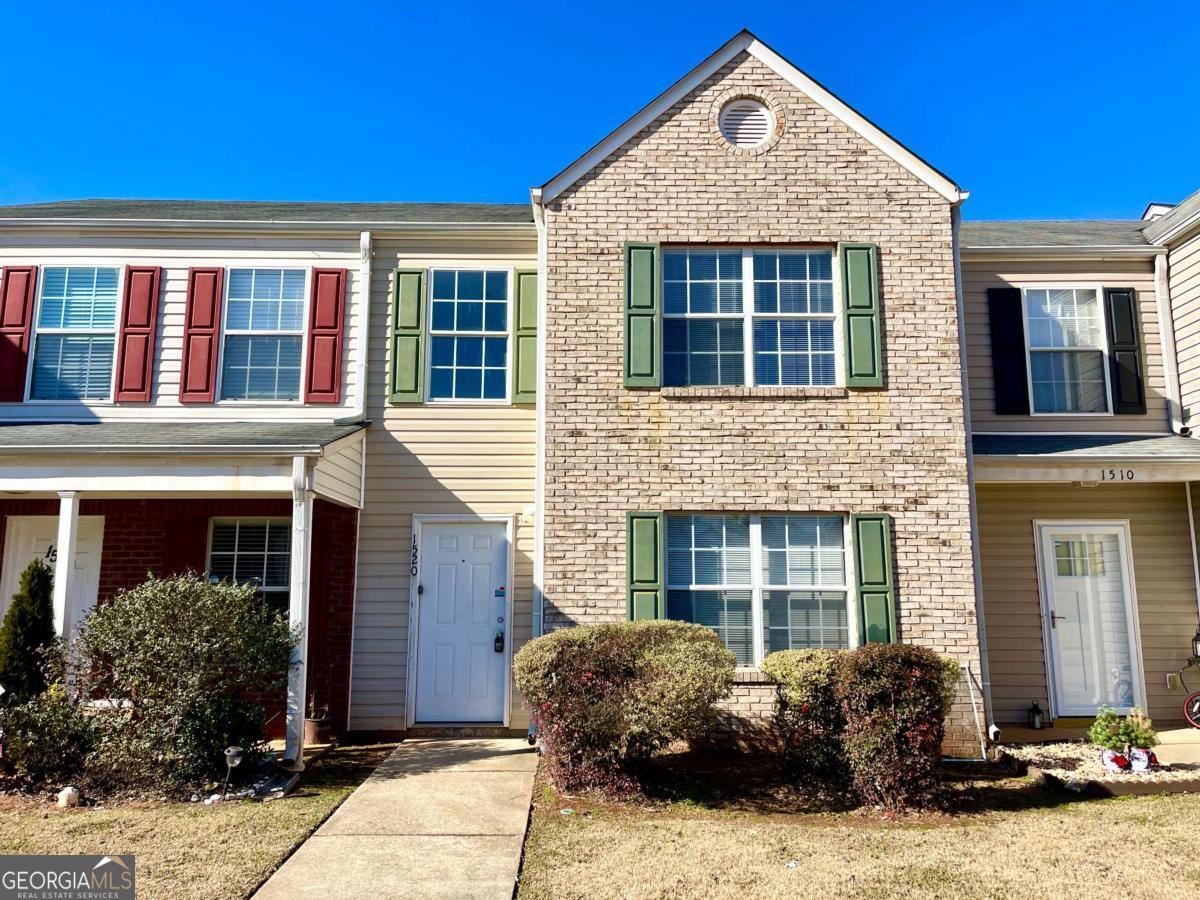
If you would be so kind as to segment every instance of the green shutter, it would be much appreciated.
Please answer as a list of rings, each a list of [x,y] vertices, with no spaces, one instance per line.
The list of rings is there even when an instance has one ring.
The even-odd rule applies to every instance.
[[[538,302],[537,275],[536,271],[518,271],[515,275],[514,322],[514,346],[512,402],[516,404],[535,404],[537,383],[537,306]]]
[[[891,516],[884,514],[861,514],[851,516],[854,551],[860,643],[891,643],[896,641],[897,634],[895,610],[895,582],[891,546]]]
[[[656,387],[660,386],[661,341],[660,264],[661,258],[659,245],[654,243],[627,243],[625,247],[624,278],[625,353],[624,372],[624,384],[628,387]]]
[[[390,399],[392,403],[418,403],[422,401],[423,352],[424,340],[424,292],[425,270],[406,270],[398,269],[394,271],[391,346]]]
[[[665,579],[665,515],[661,512],[632,512],[627,514],[627,614],[629,619],[634,620],[666,618]]]
[[[881,345],[881,324],[879,286],[879,257],[877,245],[843,243],[838,246],[842,287],[846,359],[846,385],[851,388],[884,387]]]

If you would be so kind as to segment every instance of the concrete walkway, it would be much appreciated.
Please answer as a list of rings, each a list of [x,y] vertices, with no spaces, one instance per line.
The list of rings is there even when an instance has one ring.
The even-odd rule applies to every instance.
[[[523,739],[430,739],[405,741],[282,866],[254,896],[263,900],[282,898],[398,898],[417,897],[492,898],[510,900],[517,877],[538,757]]]

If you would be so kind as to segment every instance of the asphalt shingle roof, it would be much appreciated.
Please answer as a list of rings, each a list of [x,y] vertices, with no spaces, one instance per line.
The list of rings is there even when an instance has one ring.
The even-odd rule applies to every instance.
[[[311,452],[367,427],[365,423],[343,425],[319,423],[262,422],[163,423],[129,422],[34,424],[0,424],[0,453],[13,453],[37,450],[114,453],[173,451],[200,453],[237,452],[241,451],[295,453]]]
[[[1173,434],[1157,435],[1021,435],[977,434],[972,437],[973,452],[977,456],[1032,456],[1065,459],[1085,458],[1090,459],[1104,458],[1160,460],[1200,460],[1200,440]]]
[[[967,249],[1037,247],[1144,247],[1150,245],[1142,230],[1146,223],[1140,220],[1015,220],[1011,221],[962,221],[960,236],[962,246]]]
[[[323,223],[403,224],[491,224],[534,225],[530,204],[446,203],[405,203],[271,202],[243,201],[86,199],[36,204],[0,206],[0,218],[111,219]]]

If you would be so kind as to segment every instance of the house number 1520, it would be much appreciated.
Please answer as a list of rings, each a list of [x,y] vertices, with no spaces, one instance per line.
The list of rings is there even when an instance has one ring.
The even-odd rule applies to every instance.
[[[1101,470],[1101,481],[1131,481],[1135,480],[1135,473],[1133,469],[1122,469],[1110,468]]]

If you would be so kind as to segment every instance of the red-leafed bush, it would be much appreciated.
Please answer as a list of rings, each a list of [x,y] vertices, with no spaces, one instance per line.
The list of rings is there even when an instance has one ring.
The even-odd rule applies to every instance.
[[[944,721],[959,673],[957,663],[924,648],[906,644],[872,644],[841,654],[835,692],[846,721],[842,741],[855,792],[863,802],[893,810],[927,805],[937,796]]]
[[[715,715],[714,704],[730,692],[736,661],[713,631],[698,625],[673,621],[646,621],[583,626],[556,631],[527,643],[515,657],[514,666],[517,685],[533,709],[549,774],[556,786],[565,790],[598,789],[619,794],[637,791],[637,767],[657,750],[674,741],[699,736],[708,729]]]

